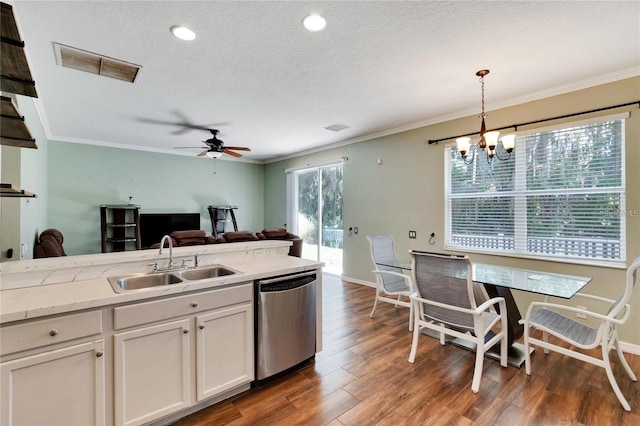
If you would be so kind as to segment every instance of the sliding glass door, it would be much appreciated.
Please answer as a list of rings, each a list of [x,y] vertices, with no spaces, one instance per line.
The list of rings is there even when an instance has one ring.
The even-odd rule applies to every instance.
[[[333,164],[325,166],[309,168],[293,172],[294,180],[293,208],[294,212],[294,231],[303,238],[303,258],[325,262],[325,271],[338,275],[342,275],[343,221],[342,215],[343,197],[342,164]]]

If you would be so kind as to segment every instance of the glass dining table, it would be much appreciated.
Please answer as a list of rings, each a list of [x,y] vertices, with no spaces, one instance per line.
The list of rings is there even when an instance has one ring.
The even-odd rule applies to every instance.
[[[523,325],[518,322],[522,317],[511,291],[512,289],[549,296],[569,299],[590,282],[592,278],[523,269],[482,263],[472,263],[472,280],[483,285],[489,297],[503,297],[506,303],[508,327],[509,363],[519,368],[523,363],[525,354],[524,346],[515,341],[521,337],[524,331]],[[412,264],[410,259],[401,259],[384,262],[377,262],[377,265],[408,271],[412,271]],[[452,343],[474,350],[467,342],[454,339]],[[487,356],[496,357],[497,354],[490,352]]]

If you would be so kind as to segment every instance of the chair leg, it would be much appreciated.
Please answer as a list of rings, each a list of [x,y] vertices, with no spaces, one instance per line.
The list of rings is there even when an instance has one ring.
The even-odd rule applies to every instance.
[[[506,330],[502,330],[503,336],[500,343],[500,363],[502,367],[507,367],[508,357],[508,349],[507,332]]]
[[[411,363],[414,363],[417,350],[418,342],[420,331],[420,327],[418,323],[414,323],[413,336],[411,349],[408,361]]]
[[[617,383],[613,374],[608,353],[609,351],[607,344],[604,342],[601,344],[603,357],[604,367],[611,386],[614,392],[618,398],[621,404],[626,411],[631,411],[630,406],[628,402],[623,395]]]
[[[476,356],[474,373],[471,388],[474,393],[478,393],[482,374],[483,363],[484,357],[484,347],[480,342],[476,348]]]
[[[544,343],[548,344],[548,333],[545,331],[543,331],[543,339]],[[544,349],[544,354],[547,355],[548,355],[549,351],[548,347],[545,346]]]
[[[637,379],[635,375],[631,369],[620,347],[619,341],[618,340],[616,336],[614,343],[616,347],[616,351],[621,362],[632,381],[637,381]]]
[[[374,316],[378,301],[378,290],[376,290],[376,293],[372,310],[370,314],[370,318],[373,318]]]
[[[530,332],[529,327],[525,326],[524,331],[524,337],[523,342],[524,340],[525,362],[525,371],[527,375],[531,375],[531,364],[530,349],[529,334]]]
[[[413,304],[414,303],[410,302],[409,322],[409,331],[412,331],[414,327],[414,315],[413,313],[414,309]]]
[[[402,295],[398,295],[398,296],[397,300],[400,301],[401,301]],[[398,304],[394,304],[394,308],[396,308],[397,309],[399,305]]]

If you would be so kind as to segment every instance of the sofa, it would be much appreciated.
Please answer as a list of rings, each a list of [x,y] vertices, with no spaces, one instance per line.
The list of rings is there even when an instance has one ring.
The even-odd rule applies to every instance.
[[[303,243],[303,239],[298,236],[288,232],[283,228],[273,228],[271,229],[264,229],[260,232],[256,233],[256,236],[261,240],[285,240],[292,241],[293,245],[290,247],[289,254],[290,256],[301,257],[302,253]]]
[[[226,232],[217,239],[211,236],[206,235],[205,231],[199,230],[173,231],[170,235],[174,247],[213,244],[267,240],[283,240],[292,241],[293,245],[289,248],[289,256],[301,257],[303,242],[302,238],[288,232],[283,228],[275,228],[273,229],[264,229],[260,232],[254,233],[250,231],[234,231]],[[156,243],[149,248],[156,249],[160,247],[160,243]]]

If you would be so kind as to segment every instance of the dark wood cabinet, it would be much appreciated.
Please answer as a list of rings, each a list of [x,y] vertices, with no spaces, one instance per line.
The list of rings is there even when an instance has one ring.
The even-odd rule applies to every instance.
[[[123,205],[100,205],[102,253],[131,250],[141,250],[139,206],[131,204]]]

